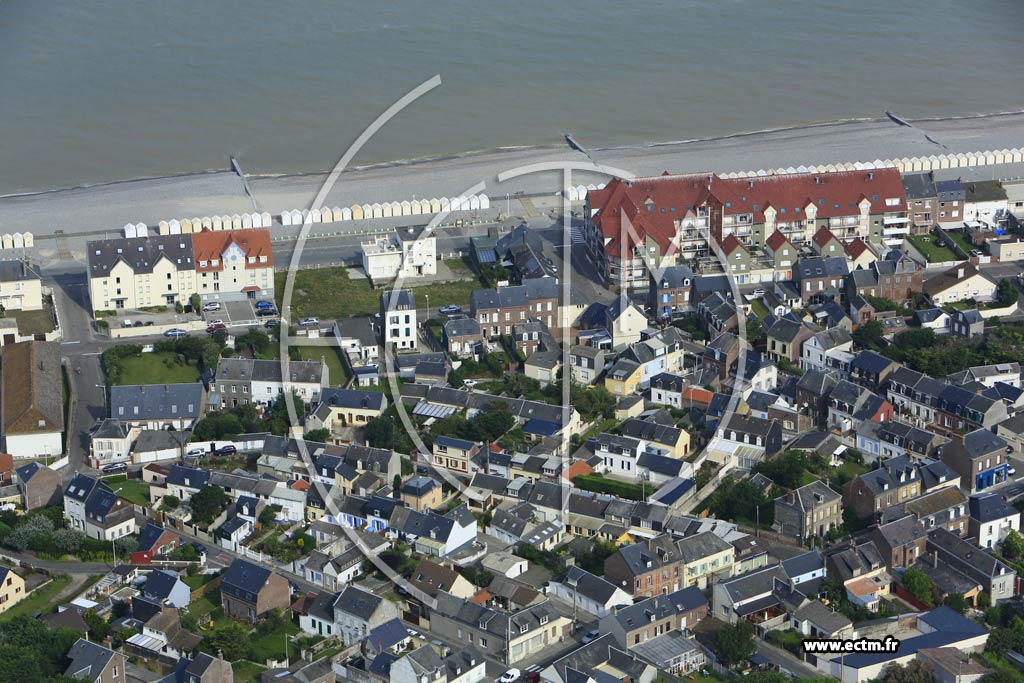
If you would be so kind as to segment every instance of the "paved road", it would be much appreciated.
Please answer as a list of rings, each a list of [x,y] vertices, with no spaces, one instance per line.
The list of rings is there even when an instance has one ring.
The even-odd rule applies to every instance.
[[[787,651],[759,638],[756,641],[757,653],[762,655],[779,668],[789,672],[797,679],[819,677],[823,674],[813,667],[803,662]]]

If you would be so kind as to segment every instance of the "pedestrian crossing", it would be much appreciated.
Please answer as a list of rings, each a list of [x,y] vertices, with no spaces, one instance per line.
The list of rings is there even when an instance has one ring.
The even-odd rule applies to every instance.
[[[533,665],[531,666],[526,668],[525,671],[527,673],[537,672],[541,671],[543,667],[539,665]]]
[[[582,226],[578,226],[575,225],[571,227],[570,237],[571,244],[582,244],[586,242],[585,235]]]

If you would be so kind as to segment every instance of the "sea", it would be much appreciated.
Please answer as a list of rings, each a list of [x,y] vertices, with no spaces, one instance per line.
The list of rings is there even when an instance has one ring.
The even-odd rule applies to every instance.
[[[1024,1],[1015,0],[643,0],[472,2],[465,0],[406,1],[174,0],[1,0],[0,15],[0,194],[226,169],[233,155],[247,174],[271,175],[322,171],[329,168],[375,118],[416,86],[438,74],[442,83],[387,123],[360,152],[355,165],[445,156],[495,148],[560,144],[566,132],[588,148],[705,138],[840,119],[879,118],[888,109],[907,119],[1024,109]]]

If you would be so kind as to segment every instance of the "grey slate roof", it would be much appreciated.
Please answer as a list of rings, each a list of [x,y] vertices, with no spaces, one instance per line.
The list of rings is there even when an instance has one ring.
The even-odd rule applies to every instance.
[[[164,419],[198,419],[203,406],[203,385],[198,383],[113,386],[110,391],[111,416],[118,419],[130,421],[140,421]]]
[[[248,382],[252,381],[273,382],[279,383],[283,381],[283,363],[278,360],[250,359],[238,357],[220,359],[217,366],[216,379],[220,381],[241,381]],[[296,383],[320,383],[324,364],[320,361],[289,361],[288,366],[289,376],[288,381]]]
[[[156,235],[140,238],[118,238],[88,242],[86,246],[89,277],[94,278],[108,276],[113,267],[120,261],[125,262],[137,274],[152,273],[155,265],[162,259],[167,259],[178,271],[193,270],[195,266],[193,259],[193,244],[191,235]]]
[[[29,261],[17,260],[2,260],[0,263],[0,282],[19,282],[42,279],[38,268]]]

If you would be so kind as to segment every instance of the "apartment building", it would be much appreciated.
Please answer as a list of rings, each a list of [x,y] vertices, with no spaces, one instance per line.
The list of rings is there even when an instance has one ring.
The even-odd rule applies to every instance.
[[[272,405],[283,391],[294,392],[306,403],[318,400],[323,388],[329,386],[329,371],[324,361],[291,361],[287,363],[288,377],[284,376],[284,365],[282,361],[235,357],[219,359],[214,383],[221,398],[221,407],[232,407],[251,403],[266,406]]]
[[[29,260],[1,260],[0,265],[0,307],[6,311],[14,311],[21,310],[28,311],[41,309],[43,305],[43,297],[40,271]]]
[[[229,301],[250,298],[273,298],[274,266],[269,231],[264,229],[205,231],[200,233],[113,239],[89,242],[87,246],[87,268],[92,312],[110,310],[131,310],[143,307],[187,303],[192,294],[198,293],[203,301]]]
[[[815,174],[797,173],[725,180],[712,173],[648,177],[625,180],[614,179],[601,189],[588,192],[585,210],[587,244],[610,287],[646,290],[650,282],[648,273],[708,256],[710,239],[720,244],[731,235],[746,247],[764,248],[767,238],[777,231],[796,246],[808,243],[820,228],[827,227],[838,240],[845,243],[856,238],[881,243],[884,239],[897,240],[909,232],[905,193],[899,172],[895,168]]]
[[[471,292],[470,305],[470,314],[480,325],[482,334],[487,338],[513,334],[514,325],[533,319],[541,321],[553,332],[559,326],[558,282],[554,278],[530,279],[523,285],[500,287],[496,289],[478,289]]]
[[[362,264],[366,275],[374,282],[388,281],[398,278],[414,278],[437,274],[436,238],[432,235],[422,236],[423,229],[409,228],[398,229],[394,235],[380,237],[361,244]]]

